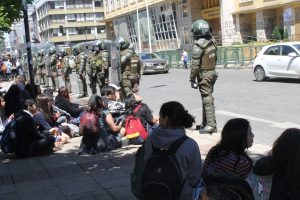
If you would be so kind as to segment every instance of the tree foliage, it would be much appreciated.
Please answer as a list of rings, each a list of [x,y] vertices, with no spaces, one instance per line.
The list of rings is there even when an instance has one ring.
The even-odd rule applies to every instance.
[[[277,26],[274,26],[274,28],[272,32],[272,39],[279,40],[283,39],[282,38],[282,36]]]
[[[11,30],[11,26],[14,21],[18,21],[19,19],[23,17],[22,14],[22,0],[1,0],[0,5],[0,37],[2,37],[4,32],[10,32]],[[26,0],[27,2],[27,4],[32,4],[33,0]]]

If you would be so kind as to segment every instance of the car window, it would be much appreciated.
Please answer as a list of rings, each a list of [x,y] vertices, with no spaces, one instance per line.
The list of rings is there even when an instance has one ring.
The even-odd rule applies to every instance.
[[[299,52],[300,50],[300,44],[296,44],[294,45],[293,45]]]
[[[141,54],[140,57],[142,60],[150,59],[150,54]]]
[[[270,47],[265,51],[264,55],[280,55],[280,46],[274,46]]]
[[[289,53],[295,52],[296,54],[296,51],[291,47],[286,45],[282,45],[282,50],[281,55],[284,56],[288,56]]]

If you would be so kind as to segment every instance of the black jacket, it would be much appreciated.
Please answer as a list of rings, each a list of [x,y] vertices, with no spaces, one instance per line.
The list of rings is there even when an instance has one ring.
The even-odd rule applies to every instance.
[[[56,96],[55,101],[55,106],[56,106],[61,109],[69,113],[71,116],[75,118],[79,117],[80,113],[84,110],[83,108],[79,108],[79,105],[77,104],[71,103],[67,98],[60,96]]]
[[[17,148],[15,152],[16,155],[22,157],[26,157],[31,155],[35,152],[32,152],[33,149],[31,148],[34,143],[44,138],[44,136],[40,134],[36,127],[36,126],[32,117],[27,113],[23,111],[20,111],[15,114],[15,126],[16,142],[16,146]]]
[[[257,175],[262,176],[272,175],[273,177],[271,189],[270,196],[269,200],[298,200],[300,196],[300,190],[292,191],[291,192],[288,186],[289,184],[289,180],[286,174],[283,172],[278,171],[276,168],[280,167],[278,166],[273,166],[272,161],[272,157],[270,156],[260,158],[256,163],[253,169],[253,173]]]

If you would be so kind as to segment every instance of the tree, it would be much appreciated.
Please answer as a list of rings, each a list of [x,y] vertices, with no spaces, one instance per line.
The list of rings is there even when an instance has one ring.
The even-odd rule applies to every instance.
[[[21,17],[22,19],[22,0],[8,0],[10,1],[5,0],[0,2],[0,37],[3,37],[4,32],[10,32],[11,30],[11,26],[14,21],[16,21],[20,20]],[[33,0],[26,0],[27,2],[27,4],[32,4]]]
[[[272,38],[272,39],[279,40],[283,39],[282,38],[282,37],[279,30],[277,26],[275,26],[272,32],[272,36],[271,34]]]
[[[287,28],[286,27],[283,35],[283,40],[285,41],[289,41],[289,33]]]

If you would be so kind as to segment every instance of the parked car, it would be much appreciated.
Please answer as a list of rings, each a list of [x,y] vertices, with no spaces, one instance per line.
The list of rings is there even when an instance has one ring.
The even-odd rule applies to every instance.
[[[157,54],[153,53],[140,53],[138,54],[141,60],[141,64],[142,70],[141,74],[152,73],[168,73],[170,66],[170,65],[166,59],[160,58]]]
[[[263,81],[269,78],[275,77],[280,78],[291,78],[300,79],[300,42],[285,42],[283,43],[279,43],[270,45],[263,47],[261,51],[258,54],[254,61],[253,68],[254,75],[257,81]]]

